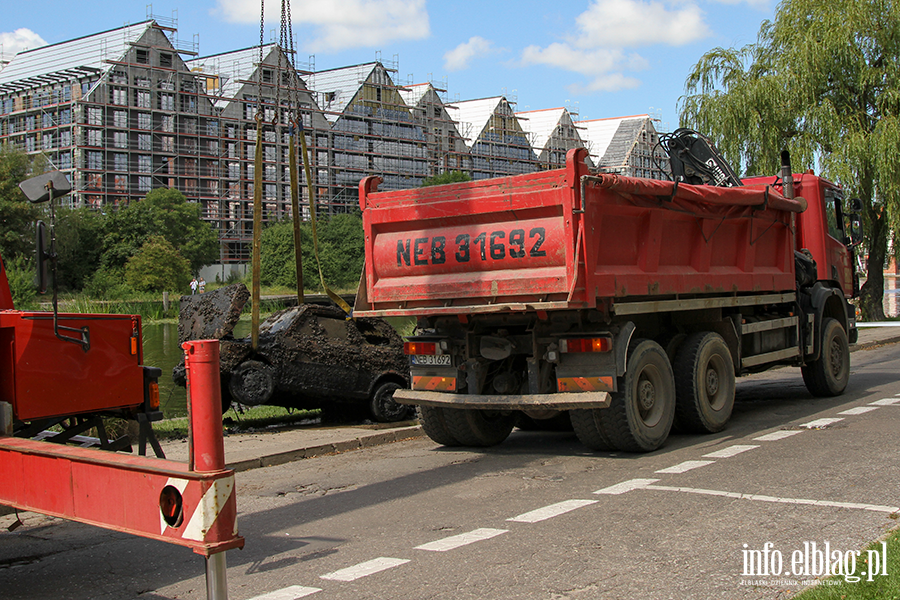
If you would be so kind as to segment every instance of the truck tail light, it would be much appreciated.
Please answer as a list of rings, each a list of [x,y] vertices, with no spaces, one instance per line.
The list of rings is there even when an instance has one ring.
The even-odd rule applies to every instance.
[[[584,338],[570,338],[560,340],[560,351],[563,353],[579,353],[602,352],[609,352],[612,348],[612,338],[605,336]]]
[[[434,355],[438,354],[437,344],[433,342],[404,342],[404,353],[407,355]]]

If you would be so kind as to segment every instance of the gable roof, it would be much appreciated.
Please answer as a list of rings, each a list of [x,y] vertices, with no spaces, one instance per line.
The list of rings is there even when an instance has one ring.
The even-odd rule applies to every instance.
[[[407,85],[398,89],[398,92],[408,107],[416,107],[422,99],[426,96],[429,91],[434,89],[431,83],[423,83],[421,84],[417,84]]]
[[[219,98],[215,100],[215,106],[222,108],[235,98],[247,81],[255,81],[261,49],[258,46],[194,59],[185,62],[190,71],[219,76]],[[278,48],[274,43],[263,46],[263,62]]]
[[[567,109],[560,107],[561,108],[542,109],[530,111],[515,112],[516,117],[519,118],[520,124],[524,131],[532,137],[532,145],[539,153],[546,146],[558,125],[567,112]]]
[[[106,73],[113,67],[109,60],[120,60],[131,49],[131,44],[141,38],[144,33],[156,25],[153,19],[71,40],[19,52],[12,59],[0,72],[0,90],[7,93],[19,88],[35,87],[51,83],[89,75]]]
[[[327,119],[332,123],[338,120],[346,108],[356,96],[363,84],[368,80],[379,65],[378,61],[352,66],[315,72],[301,77],[311,91],[318,93],[319,106],[324,112]]]
[[[470,100],[453,103],[453,107],[457,109],[457,113],[453,115],[459,124],[458,129],[465,137],[465,142],[469,149],[473,146],[482,133],[489,120],[504,98],[500,96],[489,98]],[[472,125],[467,136],[464,132],[468,129],[465,125]]]
[[[599,167],[616,166],[624,164],[628,154],[641,130],[650,119],[648,114],[582,121],[574,123],[582,129],[582,138],[590,142],[589,146],[590,156],[593,163]]]

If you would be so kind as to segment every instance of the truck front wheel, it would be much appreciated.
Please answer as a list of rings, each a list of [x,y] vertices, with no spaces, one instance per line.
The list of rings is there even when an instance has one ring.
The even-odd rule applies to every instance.
[[[508,437],[515,424],[515,413],[504,413],[497,411],[489,411],[474,409],[464,409],[448,408],[443,410],[445,423],[450,434],[462,444],[467,446],[484,447],[492,446],[500,443]]]
[[[666,353],[659,344],[651,340],[639,340],[630,348],[624,380],[618,392],[612,394],[611,403],[602,418],[597,421],[607,439],[619,450],[634,452],[648,452],[659,448],[665,441],[672,427],[675,409],[675,386],[672,368]]]
[[[827,397],[840,395],[845,389],[849,380],[850,369],[849,346],[847,335],[844,329],[838,321],[832,318],[823,319],[821,353],[819,359],[802,367],[801,372],[807,388],[814,396]]]
[[[676,388],[676,419],[679,425],[689,431],[700,433],[714,433],[723,430],[729,421],[734,406],[735,384],[735,373],[731,354],[724,340],[719,334],[712,332],[694,333],[686,339],[676,354],[674,365]]]

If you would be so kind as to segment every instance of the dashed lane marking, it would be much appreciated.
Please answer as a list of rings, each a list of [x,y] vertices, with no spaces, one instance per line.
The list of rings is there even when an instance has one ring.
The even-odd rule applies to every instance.
[[[354,581],[363,577],[369,576],[404,564],[411,561],[408,559],[403,559],[383,557],[379,557],[353,566],[320,576],[321,579],[346,582]]]
[[[729,458],[739,454],[760,447],[757,445],[733,445],[731,446],[702,456],[705,458]]]
[[[664,474],[679,474],[697,468],[712,464],[716,461],[690,460],[691,461],[686,461],[674,466],[655,471],[655,473]]]
[[[754,437],[754,441],[776,441],[798,434],[802,432],[801,430],[780,430],[782,431],[777,431],[755,438]]]
[[[857,407],[840,412],[837,414],[844,415],[858,415],[873,411],[878,409],[878,406],[863,406]]]
[[[644,488],[651,490],[671,491],[748,500],[801,505],[810,505],[824,507],[843,508],[865,510],[879,512],[894,513],[900,511],[900,507],[876,505],[861,503],[840,502],[808,499],[785,498],[755,494],[745,494],[732,492],[682,487],[655,485],[651,485]]]
[[[800,425],[801,428],[810,429],[815,429],[824,428],[828,426],[843,420],[843,418],[822,418]]]
[[[506,520],[512,522],[535,523],[552,518],[591,504],[597,503],[597,500],[569,500],[554,504],[522,514]]]
[[[900,398],[886,398],[884,399],[878,400],[868,404],[875,406],[889,406],[896,405],[900,402]]]
[[[436,551],[441,552],[455,549],[473,543],[489,539],[508,532],[508,530],[501,529],[481,528],[470,532],[457,535],[421,545],[416,547],[417,550]]]
[[[321,590],[320,588],[316,588],[299,586],[291,586],[286,588],[255,597],[249,600],[294,600],[308,596]]]
[[[656,483],[660,479],[634,479],[595,491],[594,494],[600,494],[617,495],[625,493],[648,486],[653,483]]]

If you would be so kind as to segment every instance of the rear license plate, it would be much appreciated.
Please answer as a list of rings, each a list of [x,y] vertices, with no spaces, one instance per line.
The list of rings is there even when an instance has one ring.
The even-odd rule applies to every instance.
[[[451,366],[451,357],[448,353],[444,355],[411,355],[411,364],[416,365],[426,365]]]

